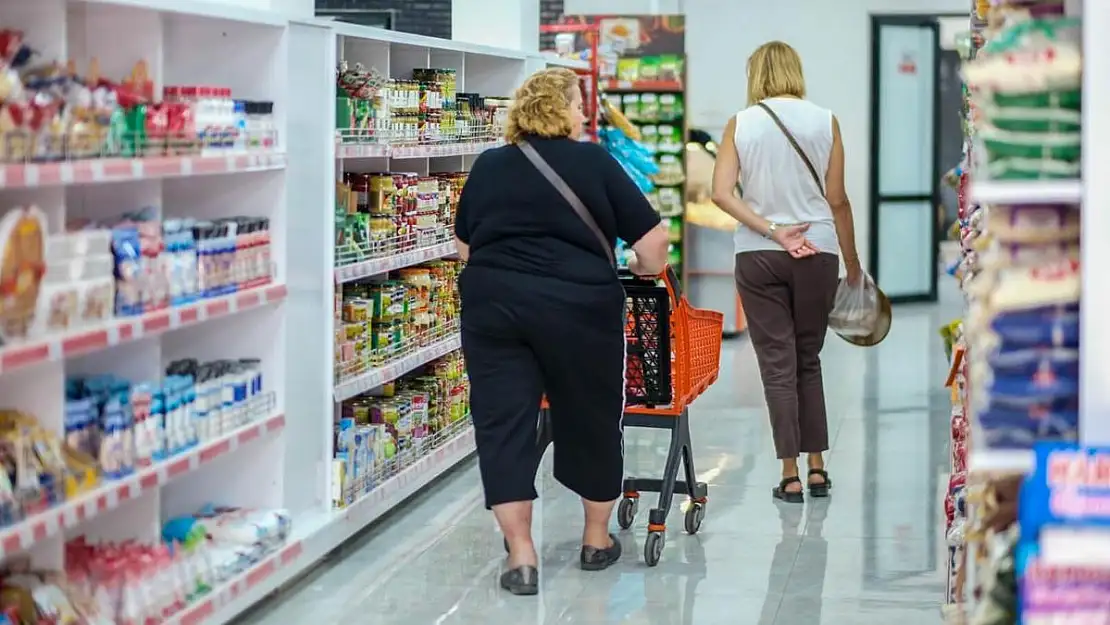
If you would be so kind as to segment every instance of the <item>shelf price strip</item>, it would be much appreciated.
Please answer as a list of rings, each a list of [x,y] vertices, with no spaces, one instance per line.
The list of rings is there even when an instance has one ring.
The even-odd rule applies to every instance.
[[[179,156],[130,159],[116,158],[54,163],[41,163],[0,165],[0,188],[7,189],[31,188],[80,184],[90,184],[137,180],[237,173],[283,169],[286,165],[286,154],[279,152],[209,156]]]
[[[485,151],[502,145],[503,141],[486,141],[488,142],[462,143],[419,146],[392,146],[384,144],[337,144],[337,157],[342,158],[386,158],[407,159],[470,155],[479,154]]]
[[[0,559],[25,550],[65,529],[73,528],[90,519],[117,507],[123,502],[137,498],[143,493],[160,487],[182,475],[192,472],[218,458],[230,454],[240,447],[269,434],[283,430],[286,423],[285,414],[277,414],[245,426],[187,452],[140,470],[127,478],[105,482],[91,491],[76,497],[58,506],[38,513],[0,531]]]
[[[199,625],[216,614],[219,609],[235,600],[243,594],[264,583],[279,570],[291,565],[301,557],[304,552],[303,545],[299,540],[284,546],[277,552],[268,557],[257,565],[243,572],[208,595],[203,601],[188,607],[176,616],[170,618],[166,621],[166,625]]]
[[[374,369],[362,375],[350,380],[341,382],[335,386],[334,397],[336,402],[341,402],[371,390],[386,383],[396,379],[420,366],[461,348],[461,338],[459,333],[415,351],[395,361]]]
[[[117,317],[96,329],[81,329],[70,333],[35,339],[27,344],[18,344],[0,349],[0,374],[46,362],[71,358],[199,323],[283,300],[287,294],[286,285],[269,285],[243,291],[223,297],[203,300],[185,306],[173,307],[133,317]]]
[[[340,283],[353,281],[442,258],[456,253],[456,244],[452,241],[381,258],[368,260],[336,268],[335,273],[336,281]]]

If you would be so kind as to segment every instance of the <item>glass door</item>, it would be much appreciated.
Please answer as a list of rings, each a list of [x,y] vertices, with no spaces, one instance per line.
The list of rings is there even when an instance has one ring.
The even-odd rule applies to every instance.
[[[911,16],[872,16],[871,217],[869,267],[879,285],[892,301],[936,301],[937,293],[939,227],[936,213],[940,204],[937,153],[939,61],[939,28],[935,18]]]

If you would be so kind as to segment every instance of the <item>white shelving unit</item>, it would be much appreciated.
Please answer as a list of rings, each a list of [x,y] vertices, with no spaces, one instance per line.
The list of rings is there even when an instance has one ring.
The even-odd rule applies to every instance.
[[[95,58],[102,77],[123,80],[138,61],[145,61],[155,95],[166,85],[199,84],[229,87],[236,98],[273,102],[277,130],[274,148],[188,156],[157,156],[0,165],[0,212],[34,204],[45,214],[50,235],[63,233],[69,220],[103,221],[145,208],[155,219],[185,218],[214,219],[243,215],[269,218],[273,274],[270,283],[186,305],[125,317],[115,317],[102,324],[5,344],[0,349],[0,407],[28,413],[61,439],[64,435],[66,379],[74,375],[113,374],[135,381],[162,381],[166,365],[178,359],[260,358],[266,399],[251,407],[252,421],[118,480],[102,477],[99,485],[55,507],[32,514],[0,530],[0,559],[26,553],[39,568],[62,570],[65,540],[82,535],[95,539],[159,542],[164,520],[195,512],[206,503],[264,508],[283,507],[282,469],[285,455],[286,323],[286,176],[285,125],[287,27],[282,19],[188,0],[122,1],[76,0],[0,0],[0,25],[25,32],[26,40],[47,63],[73,61],[82,76]]]
[[[1098,272],[1105,263],[1096,234],[1110,228],[1105,215],[1091,208],[1110,200],[1110,184],[1096,166],[1104,158],[1110,158],[1110,149],[1102,139],[1110,136],[1110,120],[1103,112],[1105,102],[1110,100],[1110,63],[1107,59],[1110,46],[1099,33],[1110,24],[1110,6],[1100,0],[1066,0],[1067,15],[1081,17],[1083,22],[1083,124],[1082,135],[1083,167],[1081,180],[994,181],[981,179],[973,172],[986,170],[978,165],[973,170],[970,194],[972,202],[984,205],[1031,204],[1069,204],[1081,207],[1083,287],[1081,300],[1080,381],[1080,437],[1084,444],[1110,444],[1110,420],[1100,417],[1110,409],[1110,386],[1106,382],[1108,373],[1100,355],[1110,343],[1110,332],[1096,315],[1110,297],[1099,286]],[[968,456],[968,470],[974,474],[1001,474],[1031,471],[1034,463],[1033,451],[1026,450],[1008,450],[977,447],[973,444]],[[973,430],[972,441],[981,441],[984,437]],[[984,154],[980,146],[975,152]]]
[[[1110,446],[1110,368],[1106,356],[1110,348],[1110,328],[1100,313],[1110,309],[1110,298],[1099,275],[1107,266],[1103,234],[1110,232],[1110,218],[1103,209],[1110,204],[1110,179],[1100,165],[1110,159],[1110,116],[1107,112],[1110,101],[1110,40],[1106,37],[1110,24],[1110,4],[1096,0],[1082,0],[1084,60],[1082,149],[1083,153],[1082,173],[1083,179],[1081,226],[1081,261],[1083,280],[1080,316],[1081,331],[1080,350],[1080,434],[1083,445]]]
[[[275,278],[269,284],[177,308],[113,320],[101,326],[0,347],[0,405],[28,412],[61,436],[64,432],[64,380],[71,374],[112,373],[138,380],[160,379],[165,364],[179,358],[260,358],[267,395],[252,422],[121,480],[105,480],[90,492],[0,529],[0,560],[26,552],[43,569],[62,569],[64,540],[81,535],[112,540],[159,541],[162,522],[208,503],[289,511],[293,533],[279,550],[166,621],[194,625],[226,622],[318,562],[323,556],[475,452],[472,430],[460,423],[423,456],[349,506],[337,511],[332,504],[333,419],[340,401],[390,381],[461,346],[457,328],[446,328],[437,341],[336,384],[332,304],[338,285],[452,255],[456,250],[449,230],[434,244],[386,257],[337,262],[334,246],[335,184],[345,171],[410,171],[422,174],[468,170],[481,152],[499,144],[495,137],[460,145],[417,147],[337,144],[335,67],[342,58],[403,78],[415,67],[455,68],[459,91],[506,97],[535,69],[571,63],[523,53],[316,20],[291,21],[273,14],[197,0],[0,0],[0,25],[25,31],[29,42],[48,59],[74,60],[80,69],[96,58],[103,76],[123,79],[138,60],[146,60],[157,95],[165,84],[210,84],[231,87],[236,97],[273,102],[278,138],[276,149],[236,154],[0,165],[0,210],[34,203],[45,212],[54,233],[71,217],[103,218],[150,206],[159,217],[217,218],[244,214],[269,218]]]

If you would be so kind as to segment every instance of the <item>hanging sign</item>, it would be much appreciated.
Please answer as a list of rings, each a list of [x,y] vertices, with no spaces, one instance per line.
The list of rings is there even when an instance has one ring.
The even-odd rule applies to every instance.
[[[902,59],[898,66],[898,73],[906,75],[917,75],[917,65],[915,60],[911,54],[907,53],[904,54]]]

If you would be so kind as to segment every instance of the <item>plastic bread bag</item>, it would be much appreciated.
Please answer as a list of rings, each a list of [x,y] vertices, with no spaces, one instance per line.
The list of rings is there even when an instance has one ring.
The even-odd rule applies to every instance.
[[[995,36],[976,58],[964,65],[963,74],[970,90],[983,105],[993,100],[998,105],[1013,104],[995,99],[995,94],[1036,94],[1079,90],[1081,82],[1082,57],[1078,36],[1079,21],[1073,19],[1041,20],[1019,21]]]
[[[982,300],[986,309],[984,315],[991,316],[1003,312],[1013,312],[1045,307],[1067,306],[1079,301],[1081,286],[1079,271],[1079,261],[1075,259],[1065,259],[1033,267],[1018,267],[979,273],[966,291],[970,296]]]
[[[983,108],[983,113],[993,127],[999,131],[1022,133],[1078,133],[1081,129],[1081,114],[1079,110],[1059,107],[1003,107],[993,103]]]
[[[991,320],[989,326],[997,341],[997,351],[1003,352],[1035,348],[1067,348],[1076,351],[1079,341],[1079,314],[1078,303],[1064,306],[1047,306],[997,315]]]
[[[989,207],[986,220],[986,227],[991,232],[992,240],[1011,243],[1048,243],[1062,241],[1078,241],[1080,229],[1080,212],[1070,205],[1050,205],[998,205]]]
[[[992,241],[986,250],[980,256],[982,268],[988,270],[999,270],[1016,267],[1030,267],[1070,259],[1079,260],[1080,249],[1078,240],[1070,240],[1028,244],[999,241]]]
[[[980,128],[979,136],[983,142],[990,163],[1009,158],[1069,162],[1077,162],[1080,157],[1081,136],[1078,131],[1068,132],[1025,132],[1004,130],[991,126]]]
[[[1066,161],[1040,158],[1004,157],[990,162],[986,167],[989,180],[1038,180],[1074,179],[1079,177],[1081,172],[1080,162],[1075,161]]]
[[[845,278],[840,281],[835,298],[834,306],[829,318],[829,328],[843,336],[866,336],[871,334],[875,328],[880,314],[879,291],[872,278],[865,273],[857,285],[851,285]]]

